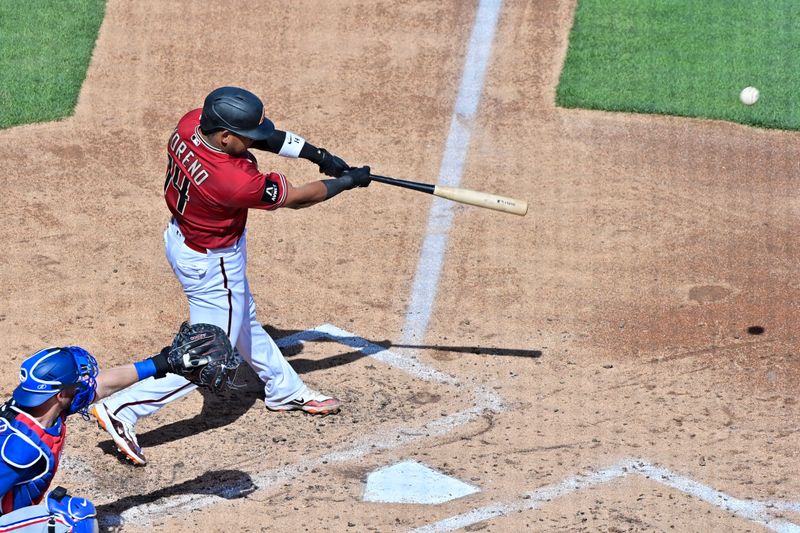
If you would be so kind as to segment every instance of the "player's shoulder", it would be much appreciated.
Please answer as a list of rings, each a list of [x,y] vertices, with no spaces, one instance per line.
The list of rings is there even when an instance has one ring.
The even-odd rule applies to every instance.
[[[194,109],[183,115],[178,122],[170,140],[170,145],[177,144],[181,138],[188,139],[194,134],[195,130],[199,125],[201,109]]]
[[[247,175],[254,175],[259,173],[258,168],[258,162],[255,156],[251,152],[247,151],[245,153],[239,156],[230,158],[232,165]]]
[[[226,178],[223,182],[223,185],[227,185],[232,189],[238,189],[249,183],[256,182],[263,182],[264,176],[259,170],[257,164],[245,156],[231,158],[228,167],[225,172]]]
[[[198,108],[189,111],[183,115],[179,121],[179,124],[190,121],[195,122],[199,124],[200,117],[202,112],[202,108]]]
[[[41,449],[29,439],[7,427],[4,428],[0,427],[0,459],[9,465],[16,468],[28,468],[32,466],[39,460],[43,453]]]

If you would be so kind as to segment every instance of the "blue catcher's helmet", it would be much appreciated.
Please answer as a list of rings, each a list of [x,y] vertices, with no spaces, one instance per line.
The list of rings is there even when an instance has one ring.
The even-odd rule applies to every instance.
[[[68,410],[70,414],[86,410],[93,400],[97,384],[96,379],[99,371],[96,359],[85,349],[75,346],[49,348],[39,351],[22,362],[20,373],[20,383],[14,391],[12,397],[17,404],[23,407],[34,407],[42,404],[61,390],[74,386],[78,389]]]

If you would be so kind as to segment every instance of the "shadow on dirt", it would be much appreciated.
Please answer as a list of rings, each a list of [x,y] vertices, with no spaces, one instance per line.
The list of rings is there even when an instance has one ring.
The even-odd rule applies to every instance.
[[[229,425],[241,417],[255,405],[261,403],[264,397],[263,389],[259,379],[247,364],[243,364],[239,367],[235,380],[235,388],[227,390],[219,394],[215,394],[203,388],[196,389],[203,397],[203,405],[201,411],[191,419],[181,420],[138,435],[138,443],[145,449],[150,446],[154,446],[178,440],[209,430]]]
[[[236,470],[219,470],[207,472],[196,478],[146,494],[124,497],[114,502],[98,506],[97,513],[100,524],[100,531],[110,532],[118,530],[122,523],[121,514],[131,508],[156,502],[161,499],[179,495],[213,495],[230,500],[245,497],[257,489],[249,474]]]
[[[216,395],[204,389],[197,389],[203,396],[203,406],[201,412],[190,419],[178,421],[138,435],[138,442],[144,449],[178,440],[233,423],[253,407],[263,401],[263,387],[260,380],[247,364],[242,364],[235,379],[236,387]],[[337,339],[321,338],[313,342],[333,342],[354,347],[361,344],[365,340],[372,345],[372,349],[357,349],[321,359],[311,359],[296,357],[303,352],[303,343],[283,349],[283,353],[297,373],[301,375],[324,369],[347,365],[382,350],[393,348],[402,348],[466,354],[535,358],[542,357],[542,351],[536,350],[473,346],[454,346],[393,344],[390,340],[372,341],[355,337]],[[266,332],[274,339],[278,339],[301,332],[301,330],[283,330],[265,325]],[[112,441],[108,440],[99,443],[98,447],[108,454],[117,455],[121,460]]]
[[[392,344],[384,340],[387,349],[391,347],[424,350],[428,350],[457,353],[466,353],[480,355],[484,355],[532,358],[540,358],[544,353],[540,350],[519,349],[509,348],[494,348],[474,346],[453,346],[419,345]],[[384,346],[384,343],[378,342],[378,345]]]
[[[388,340],[376,341],[364,339],[368,342],[383,349],[398,348],[420,350],[428,350],[440,352],[509,357],[538,358],[544,354],[541,350],[472,346],[418,345],[406,344],[395,344]],[[352,351],[321,359],[312,360],[295,357],[303,351],[303,344],[298,344],[283,350],[284,356],[289,359],[294,369],[300,374],[308,373],[316,370],[344,365],[370,355],[375,352],[359,350]],[[275,340],[301,332],[299,330],[281,330],[265,325],[265,329]],[[347,345],[349,341],[362,342],[359,337],[334,339],[326,338],[318,339],[312,342],[333,342]]]

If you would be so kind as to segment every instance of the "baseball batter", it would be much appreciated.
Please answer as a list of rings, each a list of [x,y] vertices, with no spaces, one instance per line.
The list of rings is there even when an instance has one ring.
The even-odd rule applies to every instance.
[[[89,352],[78,346],[57,347],[41,350],[24,360],[20,369],[20,383],[13,392],[11,400],[0,406],[0,532],[89,532],[97,530],[94,505],[86,499],[71,497],[61,487],[47,492],[59,466],[66,437],[68,415],[80,413],[88,418],[87,409],[92,401],[103,398],[142,379],[164,376],[169,372],[179,372],[210,388],[225,379],[228,368],[224,364],[234,364],[233,351],[226,335],[216,326],[204,324],[182,327],[172,346],[164,348],[159,354],[139,362],[100,371],[96,360]]]
[[[277,130],[265,115],[262,101],[251,92],[237,87],[220,87],[207,96],[201,109],[192,110],[181,118],[167,143],[168,160],[164,190],[165,199],[172,216],[164,233],[166,256],[188,299],[191,323],[205,322],[217,325],[225,331],[240,354],[264,383],[266,407],[273,411],[299,410],[312,414],[330,414],[339,412],[340,400],[308,388],[286,360],[275,343],[256,318],[256,308],[246,276],[247,255],[246,226],[249,209],[304,208],[329,199],[346,190],[370,185],[369,167],[351,168],[340,158],[312,145],[296,134]],[[118,447],[134,464],[145,465],[146,460],[134,432],[135,422],[194,390],[195,386],[180,376],[170,375],[163,379],[143,381],[94,406],[91,412],[111,435]],[[295,187],[280,173],[259,171],[253,148],[289,157],[300,157],[318,164],[320,172],[335,178],[314,181]]]

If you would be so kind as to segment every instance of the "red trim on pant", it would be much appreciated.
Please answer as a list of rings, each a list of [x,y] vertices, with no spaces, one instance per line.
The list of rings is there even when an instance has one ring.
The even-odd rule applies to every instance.
[[[0,533],[15,531],[24,528],[28,528],[35,525],[40,524],[48,523],[51,517],[48,513],[47,515],[44,515],[26,518],[12,524],[5,526],[0,526]],[[55,516],[55,522],[68,527],[70,525],[59,516]]]
[[[162,401],[188,387],[194,384],[188,383],[183,386],[179,388],[174,390],[161,398],[144,400],[133,402],[126,403],[117,408],[112,414],[116,416],[118,412],[124,408],[131,406],[150,403],[157,403]]]
[[[227,334],[229,338],[231,334],[232,312],[232,293],[228,286],[228,279],[225,270],[223,257],[220,257],[220,266],[223,277],[224,282],[224,286],[228,293],[228,305],[229,303],[228,319]]]

